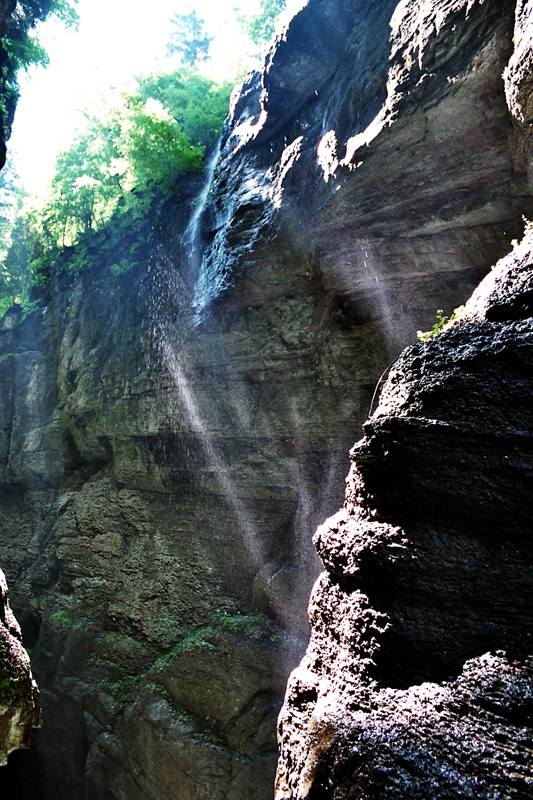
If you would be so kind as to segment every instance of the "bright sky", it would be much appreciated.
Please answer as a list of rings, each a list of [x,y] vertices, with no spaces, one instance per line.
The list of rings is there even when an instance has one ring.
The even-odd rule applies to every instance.
[[[205,21],[208,35],[216,37],[211,46],[214,76],[220,79],[232,77],[236,66],[236,55],[242,51],[244,44],[232,12],[238,0],[152,0],[148,3],[133,0],[79,0],[77,8],[80,16],[79,31],[69,31],[51,20],[39,28],[40,39],[50,55],[50,65],[46,68],[32,69],[28,75],[20,74],[21,95],[8,148],[26,190],[32,194],[40,194],[51,176],[57,153],[69,144],[74,129],[82,123],[81,110],[95,103],[104,90],[110,86],[122,88],[136,75],[164,67],[166,46],[172,26],[170,20],[175,13],[188,13],[193,6]],[[288,11],[293,12],[304,5],[306,0],[289,0]],[[247,0],[243,3],[248,11],[257,6],[259,0]]]

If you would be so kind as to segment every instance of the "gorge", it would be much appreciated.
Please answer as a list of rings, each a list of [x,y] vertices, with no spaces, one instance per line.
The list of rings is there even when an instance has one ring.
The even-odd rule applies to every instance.
[[[54,800],[265,800],[275,798],[530,798],[532,789],[531,563],[532,471],[531,232],[520,245],[525,219],[531,219],[532,5],[524,0],[310,0],[273,44],[259,72],[251,73],[233,99],[207,186],[197,177],[181,183],[144,261],[118,275],[104,261],[74,278],[58,273],[30,315],[11,308],[0,323],[0,560],[40,692],[43,719],[29,752],[13,753],[3,771],[14,798]],[[483,280],[454,325],[417,345],[416,334],[465,302]]]

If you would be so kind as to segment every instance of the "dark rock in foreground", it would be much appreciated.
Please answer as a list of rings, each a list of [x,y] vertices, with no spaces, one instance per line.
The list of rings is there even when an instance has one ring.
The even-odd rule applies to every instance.
[[[317,581],[310,601],[311,640],[305,659],[291,677],[280,721],[281,752],[276,800],[367,798],[530,798],[532,793],[533,689],[533,553],[531,547],[531,521],[533,517],[533,330],[530,303],[533,268],[533,235],[529,234],[485,279],[460,314],[461,320],[428,341],[406,350],[390,370],[376,409],[364,427],[365,437],[354,446],[344,509],[318,529],[314,540],[327,570]]]
[[[518,113],[528,84],[512,46],[516,4],[507,0],[418,2],[389,0],[310,0],[269,54],[261,72],[251,76],[232,108],[198,234],[204,251],[191,259],[188,223],[199,185],[184,186],[146,263],[115,277],[104,261],[69,284],[65,276],[56,279],[44,306],[21,320],[11,313],[0,325],[0,552],[43,696],[43,728],[36,738],[46,800],[248,799],[270,800],[276,759],[275,722],[286,678],[303,653],[295,638],[307,636],[305,606],[320,565],[311,545],[311,531],[340,505],[350,446],[359,437],[377,380],[385,368],[441,308],[449,312],[467,297],[522,229],[521,215],[529,213],[528,121]],[[368,547],[345,554],[349,574],[372,553],[385,570],[411,535],[397,522],[388,527],[386,553],[380,550],[381,520],[365,521]],[[361,642],[371,658],[374,632],[385,626],[380,609],[364,611],[362,595],[351,593],[345,602],[360,606],[369,623]],[[433,676],[415,663],[404,666],[391,647],[399,685]],[[261,612],[280,625],[273,639],[258,639],[254,625]],[[424,571],[419,578],[420,648],[432,633],[424,615]],[[444,673],[463,658],[467,636],[458,636],[448,664],[432,659]],[[513,56],[506,85],[516,113],[510,115],[501,74]],[[340,593],[349,578],[336,579]],[[403,638],[414,633],[408,619]]]
[[[7,598],[7,584],[3,574],[0,570],[0,766],[7,764],[7,757],[12,751],[30,746],[33,729],[40,724],[39,693],[31,672],[29,657],[22,645],[20,628],[10,608]]]

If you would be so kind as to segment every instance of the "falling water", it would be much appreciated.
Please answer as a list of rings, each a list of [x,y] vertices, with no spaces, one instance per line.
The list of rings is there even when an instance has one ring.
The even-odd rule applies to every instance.
[[[259,534],[244,504],[239,498],[231,476],[229,467],[218,452],[203,416],[193,387],[187,377],[183,362],[183,355],[176,352],[168,340],[164,340],[161,344],[162,353],[168,370],[179,393],[182,405],[192,429],[198,436],[207,459],[214,470],[219,486],[228,502],[240,529],[246,546],[255,566],[260,566],[265,560],[263,554]]]
[[[188,300],[188,293],[183,282],[170,276],[176,275],[176,268],[168,263],[163,267],[165,282],[171,282],[171,292],[175,297],[175,307],[180,310],[181,326],[181,336],[179,332],[180,322],[170,321],[172,331],[164,321],[165,317],[156,308],[154,316],[154,326],[159,352],[176,388],[184,411],[191,428],[199,438],[206,459],[213,469],[220,487],[234,515],[249,553],[256,567],[260,567],[265,561],[259,533],[244,504],[239,498],[230,473],[230,469],[218,451],[201,409],[197,394],[188,376],[188,358],[183,326],[190,326],[190,307],[184,307]],[[181,249],[186,264],[187,282],[191,287],[199,274],[202,260],[201,221],[211,190],[213,178],[220,151],[220,138],[209,160],[204,185],[196,200],[190,219],[182,239]],[[154,258],[165,261],[164,250],[159,248]]]
[[[154,285],[152,295],[152,333],[159,359],[164,365],[179,399],[179,409],[171,409],[172,415],[182,412],[192,432],[197,436],[206,460],[215,475],[220,489],[233,514],[254,567],[259,568],[265,560],[257,527],[239,496],[231,475],[230,468],[219,452],[210,429],[210,422],[202,409],[199,396],[189,376],[192,371],[187,339],[192,327],[190,293],[185,282],[163,246],[159,245],[154,251],[151,258],[150,271]],[[197,226],[209,189],[207,183],[195,209]],[[189,236],[193,228],[192,219],[187,229]]]
[[[182,248],[188,267],[188,278],[191,285],[196,281],[199,273],[202,259],[201,236],[201,221],[212,186],[213,178],[220,151],[221,139],[219,138],[207,165],[206,171],[205,182],[201,191],[195,201],[191,216],[183,237],[182,244]]]

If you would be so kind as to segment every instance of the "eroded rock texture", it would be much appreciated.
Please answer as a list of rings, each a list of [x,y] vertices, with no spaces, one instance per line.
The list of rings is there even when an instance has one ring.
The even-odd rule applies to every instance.
[[[38,727],[40,720],[40,713],[38,689],[31,672],[29,657],[22,645],[20,628],[10,608],[7,596],[7,584],[3,574],[0,570],[0,765],[5,765],[9,754],[15,750],[29,747],[34,727]]]
[[[531,521],[533,510],[533,452],[531,394],[533,386],[533,330],[531,312],[533,269],[533,237],[532,233],[484,280],[465,307],[462,320],[429,341],[406,350],[390,370],[374,413],[364,425],[365,437],[354,446],[344,508],[316,531],[315,543],[327,570],[317,581],[310,602],[311,640],[305,659],[291,677],[280,721],[281,754],[276,800],[312,798],[528,798],[533,790],[533,671],[533,562],[531,548]]]
[[[420,328],[429,328],[439,307],[448,313],[465,298],[523,228],[522,216],[530,207],[524,125],[507,110],[502,73],[513,54],[514,2],[418,2],[310,0],[269,54],[262,72],[250,76],[234,100],[199,230],[187,226],[200,185],[179,186],[180,204],[171,210],[144,267],[114,277],[105,263],[70,286],[63,277],[52,285],[44,307],[22,320],[14,310],[0,324],[0,552],[43,695],[43,728],[38,737],[37,760],[46,800],[138,800],[271,797],[276,755],[274,729],[285,679],[302,656],[307,628],[304,608],[319,567],[309,533],[341,504],[348,448],[359,436],[378,378]],[[364,652],[373,653],[372,630],[385,626],[380,613],[369,610]],[[404,531],[390,529],[388,550],[402,553]],[[369,525],[367,535],[374,542],[380,531]],[[280,626],[268,626],[259,611]]]

